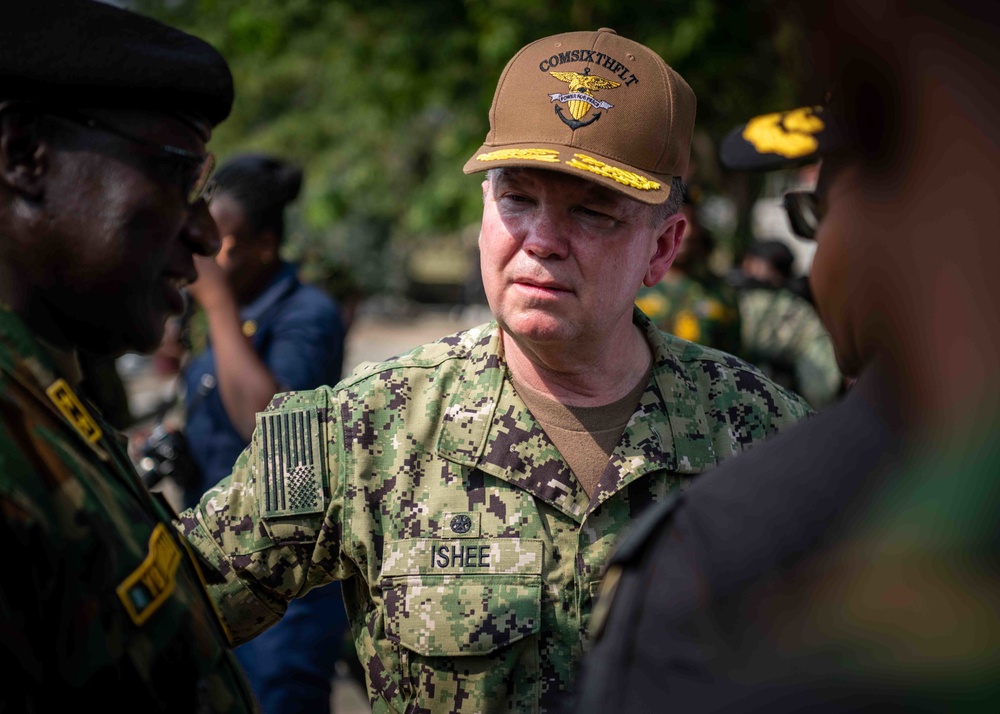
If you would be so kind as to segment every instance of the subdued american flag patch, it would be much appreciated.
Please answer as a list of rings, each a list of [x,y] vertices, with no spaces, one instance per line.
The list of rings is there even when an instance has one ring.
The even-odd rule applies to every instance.
[[[257,414],[257,429],[259,469],[258,500],[264,517],[300,515],[325,511],[325,501],[321,475],[322,453],[320,446],[317,412],[314,408],[278,413]]]

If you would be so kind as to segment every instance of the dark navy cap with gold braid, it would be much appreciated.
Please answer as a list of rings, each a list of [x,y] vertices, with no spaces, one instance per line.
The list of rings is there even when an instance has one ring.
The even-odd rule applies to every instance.
[[[139,109],[194,117],[214,126],[229,116],[233,100],[233,80],[227,63],[220,53],[205,41],[145,16],[94,0],[11,0],[0,5],[0,100],[19,99],[42,101],[53,105]]]
[[[755,117],[726,136],[720,146],[719,158],[723,166],[731,170],[750,171],[758,170],[763,171],[803,165],[850,144],[848,133],[844,124],[831,112],[823,107],[800,107],[792,110],[767,114]]]

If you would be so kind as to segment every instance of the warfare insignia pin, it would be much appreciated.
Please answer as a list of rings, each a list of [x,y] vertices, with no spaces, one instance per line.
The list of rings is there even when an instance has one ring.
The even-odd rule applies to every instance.
[[[559,80],[568,84],[569,93],[558,93],[549,94],[550,101],[566,103],[572,118],[568,119],[563,114],[562,107],[556,105],[555,112],[564,123],[574,130],[595,122],[603,115],[598,111],[590,119],[582,120],[593,109],[610,110],[614,105],[594,98],[593,92],[606,89],[614,89],[620,87],[621,83],[591,74],[588,66],[582,74],[572,71],[550,71],[549,74]]]
[[[450,525],[452,531],[459,534],[468,533],[472,526],[472,520],[468,515],[462,514],[454,516],[451,520]]]

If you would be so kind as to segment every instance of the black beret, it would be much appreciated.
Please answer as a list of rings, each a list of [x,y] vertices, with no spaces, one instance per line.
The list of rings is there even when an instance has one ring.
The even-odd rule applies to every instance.
[[[0,6],[0,99],[31,99],[57,105],[139,109],[195,117],[215,126],[229,115],[233,100],[233,78],[225,58],[207,42],[141,14],[93,0],[4,0]]]

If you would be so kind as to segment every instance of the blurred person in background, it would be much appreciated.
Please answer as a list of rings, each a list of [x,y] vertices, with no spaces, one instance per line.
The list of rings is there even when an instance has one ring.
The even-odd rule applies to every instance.
[[[662,280],[652,286],[643,286],[638,293],[636,304],[659,328],[681,338],[733,354],[740,354],[740,316],[736,291],[712,270],[711,259],[716,248],[716,240],[699,218],[695,191],[689,189],[682,207],[687,223],[676,257]]]
[[[734,282],[738,291],[738,301],[741,318],[741,356],[777,382],[804,397],[815,410],[826,407],[842,394],[844,379],[838,367],[832,341],[826,328],[812,304],[788,288],[793,275],[794,255],[788,246],[777,240],[754,241],[748,248],[741,262],[738,278]]]
[[[216,258],[198,260],[198,280],[188,288],[207,326],[207,344],[184,368],[186,419],[184,434],[207,487],[230,473],[238,455],[248,445],[258,411],[263,410],[276,393],[307,389],[340,381],[347,330],[338,304],[321,289],[300,282],[296,266],[279,257],[285,235],[286,209],[300,194],[304,175],[299,167],[276,157],[250,154],[231,158],[215,172],[215,193],[210,208],[223,244]],[[281,623],[235,649],[266,714],[325,714],[330,711],[332,679],[344,645],[347,621],[339,583],[293,602]],[[202,495],[199,488],[185,491],[185,503],[196,503]]]
[[[815,100],[830,89],[824,103],[757,117],[726,139],[720,155],[730,168],[766,171],[823,156],[817,189],[787,194],[786,206],[796,232],[818,241],[810,279],[843,372],[859,379],[840,402],[748,454],[722,465],[672,502],[649,512],[620,542],[605,577],[593,622],[596,643],[584,666],[574,712],[853,712],[858,711],[993,712],[1000,706],[1000,539],[997,514],[1000,510],[1000,299],[994,270],[1000,259],[1000,107],[995,98],[1000,79],[1000,19],[994,3],[960,0],[949,3],[845,1],[783,7],[803,20],[805,65],[813,67]]]
[[[340,307],[327,292],[299,280],[296,265],[281,259],[287,208],[299,195],[303,179],[302,169],[288,162],[268,156],[251,154],[232,158],[216,171],[215,195],[209,208],[222,236],[222,248],[213,260],[198,260],[199,280],[188,289],[196,305],[192,318],[194,351],[183,370],[186,413],[186,435],[203,477],[203,485],[185,496],[185,506],[198,502],[204,489],[229,473],[236,458],[248,442],[255,425],[255,416],[277,392],[306,389],[339,381],[342,372],[346,330]]]
[[[748,284],[767,287],[774,289],[786,288],[794,275],[794,255],[789,247],[779,240],[755,240],[748,247],[740,263],[740,272],[744,280],[740,285],[744,286]]]

